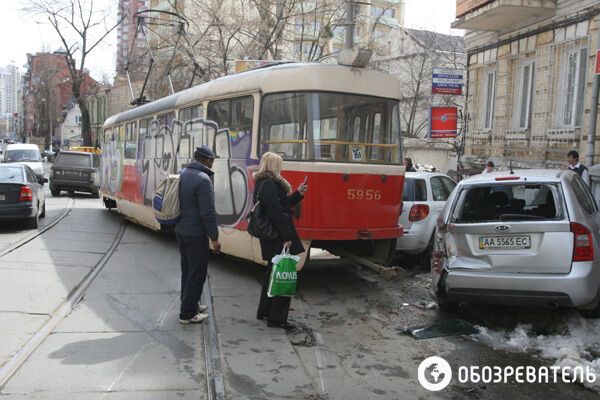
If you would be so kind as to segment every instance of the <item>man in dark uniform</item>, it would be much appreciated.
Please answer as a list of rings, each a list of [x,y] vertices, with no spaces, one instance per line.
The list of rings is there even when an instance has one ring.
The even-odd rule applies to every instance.
[[[567,153],[568,169],[572,170],[578,174],[579,174],[583,181],[589,186],[591,186],[591,181],[589,173],[587,167],[579,162],[579,155],[577,151],[573,150]]]
[[[207,273],[209,250],[209,238],[212,242],[214,252],[219,254],[221,245],[218,239],[218,231],[214,201],[213,185],[212,178],[214,174],[211,170],[215,156],[212,150],[206,146],[197,147],[194,153],[194,161],[181,172],[179,185],[180,207],[180,218],[175,229],[181,257],[181,305],[179,319],[181,324],[200,323],[209,316],[204,312],[207,307],[199,304]]]

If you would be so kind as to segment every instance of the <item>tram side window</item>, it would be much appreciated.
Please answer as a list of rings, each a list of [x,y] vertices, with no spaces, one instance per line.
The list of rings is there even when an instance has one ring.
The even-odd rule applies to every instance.
[[[165,152],[165,136],[172,134],[173,127],[173,123],[175,118],[175,112],[170,112],[158,116],[156,121],[158,124],[158,132],[156,133],[155,144],[155,157],[158,159],[162,159]]]
[[[127,123],[125,130],[125,159],[136,159],[137,153],[137,146],[138,140],[137,125],[134,121],[133,123]]]
[[[250,155],[252,125],[253,121],[254,99],[250,96],[240,98],[220,100],[209,103],[207,110],[207,119],[216,123],[219,130],[226,128],[228,129],[229,140],[231,144],[231,158],[238,159],[246,158]]]
[[[139,120],[139,126],[138,145],[140,149],[140,157],[146,159],[147,159],[149,154],[147,149],[151,139],[149,135],[149,126],[152,120],[151,118],[147,118],[149,119]]]
[[[112,137],[112,129],[110,128],[104,130],[104,138],[103,143],[107,144],[111,141]]]
[[[197,131],[202,131],[202,123],[198,119],[203,117],[204,114],[202,105],[197,105],[180,110],[179,114],[179,118],[183,125],[183,131],[180,138],[178,156],[181,160],[189,160],[193,153],[194,147],[200,146],[200,143],[196,144],[194,142],[192,134]]]

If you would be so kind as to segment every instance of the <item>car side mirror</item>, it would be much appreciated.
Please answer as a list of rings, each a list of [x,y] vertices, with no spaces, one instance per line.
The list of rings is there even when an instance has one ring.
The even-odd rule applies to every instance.
[[[49,182],[48,178],[43,178],[40,182],[42,185]]]

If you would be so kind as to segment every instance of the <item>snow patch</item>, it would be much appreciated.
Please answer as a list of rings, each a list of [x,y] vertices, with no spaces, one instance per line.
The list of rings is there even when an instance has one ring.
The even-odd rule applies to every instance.
[[[556,331],[561,333],[544,335],[536,333],[532,324],[519,324],[511,331],[477,326],[480,332],[474,338],[493,348],[516,352],[529,352],[534,353],[545,359],[553,361],[555,366],[564,367],[568,366],[572,368],[577,366],[588,367],[590,371],[596,375],[595,383],[582,382],[584,387],[588,388],[600,393],[600,320],[586,319],[574,312],[561,322],[565,327]]]

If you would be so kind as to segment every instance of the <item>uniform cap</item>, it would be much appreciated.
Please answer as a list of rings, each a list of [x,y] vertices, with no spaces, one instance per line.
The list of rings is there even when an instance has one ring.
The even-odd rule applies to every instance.
[[[194,158],[196,159],[203,158],[207,158],[214,159],[215,155],[213,151],[207,146],[199,146],[201,147],[197,147],[194,153]]]

